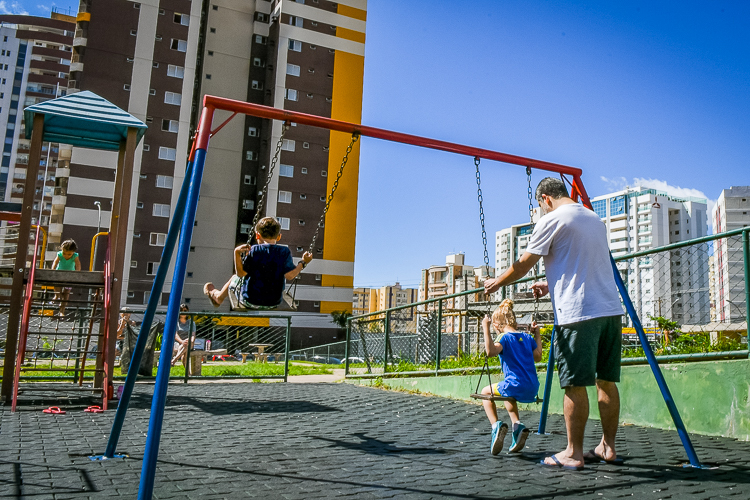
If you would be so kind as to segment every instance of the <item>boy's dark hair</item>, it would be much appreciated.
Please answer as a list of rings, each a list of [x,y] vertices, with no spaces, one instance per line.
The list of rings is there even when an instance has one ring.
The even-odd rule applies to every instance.
[[[263,238],[270,239],[276,239],[280,236],[281,227],[280,223],[276,219],[272,217],[263,217],[257,224],[255,229]]]
[[[77,246],[76,242],[72,239],[68,239],[68,240],[63,241],[60,246],[61,250],[66,251],[73,251],[73,252],[77,251]]]
[[[558,199],[564,197],[570,197],[567,188],[562,180],[551,177],[546,177],[540,181],[537,187],[535,196],[537,201],[541,204],[541,195],[547,195],[554,199]]]

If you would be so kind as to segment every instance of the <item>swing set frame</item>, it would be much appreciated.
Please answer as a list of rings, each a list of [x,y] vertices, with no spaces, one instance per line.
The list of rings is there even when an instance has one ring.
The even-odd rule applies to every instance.
[[[185,176],[171,222],[161,260],[169,263],[176,245],[177,250],[163,336],[163,345],[173,345],[180,303],[206,156],[210,138],[217,133],[238,114],[312,126],[353,135],[364,136],[458,154],[470,157],[501,162],[558,174],[570,188],[571,198],[591,209],[591,203],[581,179],[582,170],[574,167],[443,141],[287,110],[214,96],[206,95],[203,101],[203,108],[187,163]],[[138,496],[142,500],[151,499],[153,492],[168,384],[171,353],[166,348],[162,352],[155,384]],[[648,360],[687,453],[692,466],[701,467],[676,407],[615,264],[612,260],[615,279],[626,307],[642,343]],[[160,265],[154,280],[152,291],[130,364],[139,367],[148,334],[161,294],[169,266]],[[109,459],[115,457],[115,452],[137,375],[137,369],[128,372],[105,453],[95,459]],[[539,432],[544,434],[554,362],[554,353],[550,352]],[[232,115],[213,130],[212,125],[216,111],[230,111]]]

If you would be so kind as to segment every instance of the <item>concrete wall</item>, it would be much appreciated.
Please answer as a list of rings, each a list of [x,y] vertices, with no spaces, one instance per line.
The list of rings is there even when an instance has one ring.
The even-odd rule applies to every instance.
[[[750,440],[750,360],[719,361],[667,364],[660,366],[687,429],[691,433],[731,437],[746,441]],[[649,366],[623,366],[620,387],[621,403],[620,423],[648,426],[665,429],[675,429],[672,421]],[[383,383],[391,387],[399,387],[445,397],[472,401],[469,396],[476,388],[478,375],[468,376],[450,376],[383,379]],[[550,413],[562,413],[563,393],[559,386],[559,381],[555,373],[550,401]],[[375,379],[350,379],[346,382],[373,386]],[[518,405],[523,409],[540,411],[541,405]],[[540,398],[544,387],[545,373],[540,372]],[[598,418],[597,405],[591,404],[591,418]],[[593,403],[596,397],[594,388],[589,388],[589,399]],[[500,375],[494,375],[493,382],[500,379]],[[486,376],[482,382],[486,386]]]

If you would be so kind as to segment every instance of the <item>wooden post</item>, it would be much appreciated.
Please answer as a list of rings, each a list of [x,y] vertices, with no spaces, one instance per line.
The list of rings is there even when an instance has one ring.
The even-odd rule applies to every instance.
[[[23,198],[21,218],[18,228],[18,241],[16,257],[14,266],[11,293],[10,308],[8,317],[2,387],[1,391],[3,400],[9,401],[12,396],[12,389],[21,310],[23,305],[24,279],[33,211],[33,206],[37,177],[40,165],[44,128],[44,114],[34,114],[32,135]]]
[[[110,225],[110,263],[112,271],[111,308],[107,333],[107,338],[102,340],[106,347],[103,368],[109,381],[113,375],[116,335],[122,291],[123,269],[127,242],[128,226],[135,152],[137,144],[137,128],[129,128],[126,139],[121,145],[118,157],[118,161],[113,198]]]

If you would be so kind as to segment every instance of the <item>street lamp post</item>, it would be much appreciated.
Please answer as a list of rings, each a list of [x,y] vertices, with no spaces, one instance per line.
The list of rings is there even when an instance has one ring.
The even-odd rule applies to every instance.
[[[95,241],[94,252],[92,256],[91,255],[92,267],[91,265],[92,270],[95,270],[95,266],[96,258],[98,251],[98,244],[99,242],[98,237],[95,236],[96,240]],[[96,234],[100,233],[101,221],[101,204],[99,201],[95,201],[94,204],[98,210],[98,220]]]

